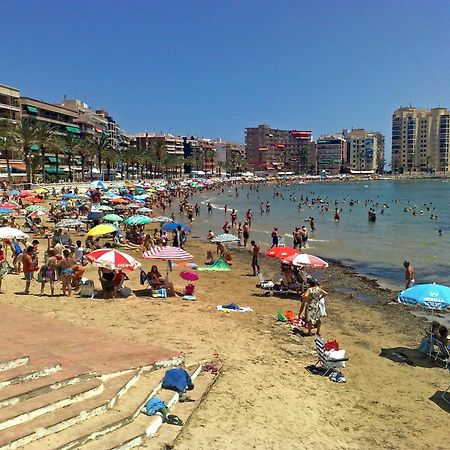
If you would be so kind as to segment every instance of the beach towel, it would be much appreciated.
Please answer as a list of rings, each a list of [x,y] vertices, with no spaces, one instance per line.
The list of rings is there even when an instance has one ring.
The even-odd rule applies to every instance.
[[[219,259],[212,264],[207,266],[201,266],[197,267],[198,272],[199,271],[230,271],[231,269],[229,265],[222,256]]]
[[[186,370],[181,368],[176,368],[167,370],[164,376],[162,383],[162,387],[165,389],[173,390],[181,394],[183,394],[186,390],[192,386],[192,381],[190,376]]]
[[[249,312],[253,311],[252,308],[248,307],[240,307],[240,306],[233,303],[226,305],[219,305],[215,308],[220,311],[237,312]]]

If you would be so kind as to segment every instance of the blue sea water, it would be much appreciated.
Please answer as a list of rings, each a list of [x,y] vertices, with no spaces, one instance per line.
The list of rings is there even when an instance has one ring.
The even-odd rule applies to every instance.
[[[404,283],[403,260],[409,260],[416,270],[416,283],[433,282],[450,285],[450,184],[445,180],[430,180],[389,180],[346,182],[315,182],[277,186],[261,183],[256,191],[246,186],[237,189],[240,196],[236,197],[234,186],[223,191],[205,192],[192,200],[202,202],[201,216],[195,221],[193,235],[205,236],[209,228],[220,234],[225,220],[230,221],[230,210],[235,207],[238,211],[238,221],[244,221],[246,209],[251,208],[253,212],[253,224],[250,236],[258,241],[264,251],[271,245],[270,233],[273,227],[278,227],[279,233],[285,236],[285,245],[292,245],[292,231],[295,226],[309,225],[304,219],[314,216],[317,230],[310,235],[308,252],[326,259],[336,260],[353,267],[360,273],[375,278],[384,286],[400,289]],[[260,214],[260,203],[270,201],[271,209],[270,214]],[[367,213],[370,207],[375,207],[377,219],[375,223],[369,222]],[[212,216],[207,216],[206,205],[209,201],[215,206]],[[338,223],[334,219],[334,207],[341,209],[341,219]],[[299,210],[298,204],[302,195],[310,201]],[[321,197],[323,203],[311,204],[311,199]],[[226,203],[229,208],[226,216],[223,210]],[[330,206],[326,212],[325,207],[327,200]],[[432,220],[431,215],[439,216],[437,220]],[[443,233],[441,237],[438,232],[440,228]],[[283,196],[273,196],[277,192]],[[349,204],[351,200],[355,202],[353,206]],[[404,208],[411,208],[407,213]]]

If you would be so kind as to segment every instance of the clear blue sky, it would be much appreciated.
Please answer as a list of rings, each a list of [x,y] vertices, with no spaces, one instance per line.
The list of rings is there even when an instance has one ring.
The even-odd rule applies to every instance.
[[[79,98],[93,107],[107,109],[128,132],[149,130],[227,138],[243,142],[243,128],[265,122],[277,128],[311,129],[316,138],[320,133],[354,127],[382,130],[390,143],[391,113],[397,106],[411,103],[423,107],[450,106],[450,2],[446,1],[286,0],[203,0],[135,0],[54,1],[42,0],[0,0],[0,82],[20,88],[22,94],[52,102],[62,101],[64,95]]]

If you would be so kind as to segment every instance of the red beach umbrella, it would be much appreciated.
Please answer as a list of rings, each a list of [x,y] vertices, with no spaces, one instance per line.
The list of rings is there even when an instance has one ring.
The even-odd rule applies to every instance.
[[[268,250],[265,254],[265,256],[270,257],[276,257],[282,259],[284,259],[290,256],[294,255],[298,255],[300,252],[296,249],[289,247],[280,246],[276,246]]]
[[[30,196],[23,198],[23,202],[30,203],[43,203],[44,201],[43,199],[39,197]]]
[[[29,190],[23,190],[25,191],[21,191],[19,195],[18,193],[18,197],[21,198],[33,196],[36,194],[33,191]]]
[[[199,280],[199,277],[197,273],[192,271],[183,271],[180,273],[180,277],[185,280],[188,281],[195,281]]]
[[[20,209],[20,206],[16,204],[11,202],[6,202],[8,203],[4,203],[0,204],[0,208],[3,209]]]
[[[115,249],[106,248],[102,249],[96,250],[85,256],[91,262],[99,266],[111,269],[122,270],[134,270],[142,265],[134,258],[126,253],[115,250]]]

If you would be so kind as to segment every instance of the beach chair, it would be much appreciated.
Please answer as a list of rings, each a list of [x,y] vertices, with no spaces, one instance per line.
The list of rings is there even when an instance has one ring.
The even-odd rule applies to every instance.
[[[439,351],[436,353],[435,357],[435,361],[437,364],[439,360],[441,362],[444,364],[443,368],[450,368],[450,350],[442,342],[435,339],[434,342],[438,347]]]
[[[272,292],[275,285],[273,281],[272,280],[264,279],[264,278],[261,272],[260,271],[257,275],[260,283],[255,286],[261,288],[261,294],[259,295],[266,296],[271,295]]]
[[[330,352],[325,351],[324,343],[321,337],[317,336],[315,340],[316,349],[318,357],[318,360],[315,365],[317,367],[318,365],[326,371],[322,374],[325,376],[333,370],[345,367],[345,362],[350,360],[347,358],[345,358],[345,350],[329,351]]]
[[[191,283],[184,288],[183,295],[183,299],[188,300],[195,301],[196,299],[196,297],[194,293],[195,291],[195,285]]]
[[[94,298],[95,294],[94,286],[94,282],[91,280],[84,278],[82,278],[80,282],[80,289],[79,293],[80,297]]]

